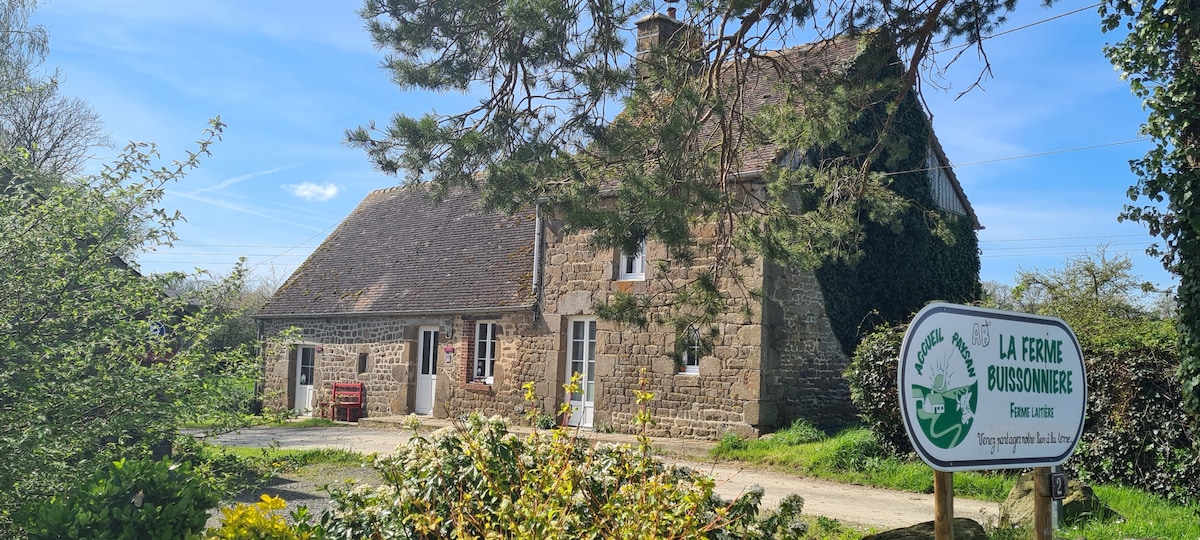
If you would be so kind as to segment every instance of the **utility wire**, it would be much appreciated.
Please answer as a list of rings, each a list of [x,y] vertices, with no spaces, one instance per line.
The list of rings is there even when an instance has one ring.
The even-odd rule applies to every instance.
[[[1139,138],[1124,141],[1105,143],[1079,147],[1046,151],[1028,154],[990,159],[958,164],[951,164],[934,167],[924,167],[911,169],[903,171],[886,172],[883,176],[892,176],[910,173],[952,169],[969,166],[996,163],[1000,162],[1032,158],[1090,150],[1150,141],[1148,138]]]
[[[1000,32],[980,37],[979,42],[985,41],[991,39],[1029,28],[1082,12],[1086,10],[1097,8],[1102,4],[1097,3],[1067,12],[1036,21]],[[965,43],[932,52],[937,54],[964,48],[973,44],[971,43]]]
[[[284,251],[250,267],[248,270],[254,270],[278,258],[287,254],[293,250],[301,248],[310,241],[329,232],[333,228],[340,224],[340,222],[335,222],[323,230],[318,232],[296,245]]]
[[[1086,236],[1056,237],[1045,237],[1021,239],[980,240],[981,243],[986,242],[990,243],[1011,242],[1045,241],[1072,240],[1090,239],[1099,237],[1110,238],[1144,237],[1144,234],[1127,234],[1123,235],[1108,235]]]
[[[1099,144],[1074,148],[1055,150],[1009,157],[997,158],[953,165],[959,167],[987,164],[1013,160],[1039,157],[1097,149],[1101,148],[1131,144],[1148,141],[1148,138],[1140,138],[1123,141]]]

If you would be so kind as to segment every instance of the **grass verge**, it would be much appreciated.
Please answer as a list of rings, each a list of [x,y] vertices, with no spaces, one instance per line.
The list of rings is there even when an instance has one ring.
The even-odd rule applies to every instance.
[[[792,473],[844,483],[858,484],[921,493],[931,493],[933,489],[933,471],[925,464],[914,461],[904,461],[886,455],[869,430],[858,428],[847,429],[833,437],[826,437],[809,426],[794,426],[771,437],[755,440],[742,440],[732,436],[725,436],[713,451],[713,457],[754,463]],[[1015,477],[1010,473],[955,473],[955,496],[1002,502],[1011,488]],[[798,437],[796,431],[807,434]]]
[[[1103,522],[1094,520],[1060,530],[1060,536],[1072,538],[1086,538],[1090,540],[1110,540],[1133,538],[1159,538],[1182,539],[1200,538],[1200,505],[1189,507],[1173,504],[1159,497],[1147,494],[1139,490],[1121,486],[1098,485],[1093,488],[1097,495],[1125,519]]]
[[[345,422],[337,422],[329,419],[313,417],[309,418],[291,418],[249,417],[242,427],[257,426],[263,426],[287,428],[341,427],[350,427],[355,424]],[[223,427],[214,422],[206,420],[196,420],[180,426],[185,429],[205,430]]]
[[[930,494],[933,489],[933,470],[915,458],[904,460],[885,455],[868,429],[850,428],[830,437],[804,424],[798,424],[765,438],[748,440],[729,435],[722,439],[712,453],[713,457],[756,464],[790,473],[848,483]],[[1056,536],[1094,540],[1134,538],[1200,538],[1200,505],[1182,506],[1132,488],[1117,486],[1099,485],[1093,487],[1098,496],[1125,518],[1107,522],[1094,520],[1060,530]],[[1000,502],[1006,498],[1016,478],[1016,471],[955,472],[954,479],[955,496]],[[991,530],[992,539],[1025,538],[1022,531]],[[853,530],[827,531],[831,538],[855,538]]]

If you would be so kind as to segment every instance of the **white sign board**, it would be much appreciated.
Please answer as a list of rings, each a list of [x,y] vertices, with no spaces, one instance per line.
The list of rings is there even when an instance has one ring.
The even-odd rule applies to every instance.
[[[1074,451],[1082,432],[1086,398],[1086,379],[1080,346],[1072,331],[1061,319],[936,302],[921,310],[909,326],[902,345],[898,377],[899,404],[907,433],[920,457],[934,469],[946,471],[1038,467],[1061,464]]]

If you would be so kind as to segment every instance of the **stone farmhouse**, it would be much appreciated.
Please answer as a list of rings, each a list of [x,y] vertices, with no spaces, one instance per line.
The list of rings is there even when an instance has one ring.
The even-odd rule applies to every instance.
[[[859,275],[873,286],[850,285],[833,292],[822,273],[790,267],[759,258],[717,283],[739,307],[717,317],[713,331],[652,323],[643,328],[601,319],[595,309],[618,293],[653,294],[665,286],[652,269],[669,254],[651,239],[636,254],[593,249],[586,234],[564,232],[553,214],[534,207],[512,216],[480,212],[475,194],[457,190],[435,206],[420,187],[397,187],[371,192],[276,293],[257,315],[264,340],[264,386],[268,405],[311,413],[319,409],[335,382],[363,382],[366,416],[418,414],[449,418],[473,411],[519,419],[529,412],[522,385],[534,384],[537,412],[553,416],[564,402],[571,405],[568,424],[628,432],[638,407],[633,391],[643,389],[655,393],[647,408],[656,422],[649,435],[713,439],[730,432],[754,437],[803,417],[823,427],[852,422],[854,413],[843,372],[849,362],[844,327],[859,324],[867,309],[842,309],[850,304],[869,306],[888,295],[903,295],[904,317],[930,300],[970,301],[978,287],[977,220],[935,137],[930,136],[922,173],[913,176],[938,210],[962,223],[961,264],[949,269],[894,259],[874,260],[881,271]],[[780,51],[809,62],[814,54],[845,63],[858,55],[854,39]],[[742,156],[741,180],[753,186],[769,163],[783,159],[786,148],[758,147]],[[918,261],[943,244],[917,243],[911,231],[875,235],[890,249],[903,248]],[[656,14],[639,21],[639,44],[673,34],[681,24],[669,15]],[[687,279],[711,262],[702,254],[688,264],[672,266],[670,278]],[[768,99],[772,74],[764,72],[752,94]],[[894,278],[919,274],[929,289],[902,285]],[[576,373],[581,379],[580,391],[567,395],[562,387]],[[700,242],[713,231],[701,226],[693,233]]]

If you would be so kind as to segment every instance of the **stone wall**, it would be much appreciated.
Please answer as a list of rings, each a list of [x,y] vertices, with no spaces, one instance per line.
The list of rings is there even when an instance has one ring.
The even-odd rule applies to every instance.
[[[264,339],[267,343],[264,362],[264,405],[278,408],[304,408],[302,404],[293,404],[291,396],[295,379],[294,345],[309,345],[316,349],[314,386],[318,399],[328,399],[334,382],[364,382],[366,407],[364,413],[368,416],[384,416],[412,412],[412,390],[416,376],[415,363],[419,328],[423,326],[449,327],[450,321],[439,319],[409,319],[390,317],[337,317],[302,319],[264,319]],[[367,353],[367,371],[358,373],[359,353]],[[298,329],[298,334],[285,333],[290,328]]]
[[[596,392],[594,426],[628,433],[636,428],[631,424],[638,409],[634,390],[643,389],[655,395],[647,405],[655,422],[649,435],[715,439],[728,432],[755,436],[774,422],[773,412],[760,406],[762,329],[757,300],[748,292],[761,282],[761,264],[740,269],[740,281],[725,277],[718,285],[731,294],[730,310],[716,319],[717,334],[712,340],[710,353],[700,358],[699,374],[680,374],[674,355],[676,332],[672,325],[651,323],[645,328],[597,319]],[[560,386],[565,383],[569,323],[579,318],[596,319],[594,305],[612,301],[617,291],[654,297],[661,303],[671,297],[672,288],[691,281],[714,262],[702,246],[697,257],[686,265],[672,263],[663,275],[657,275],[661,262],[669,259],[665,249],[651,241],[647,246],[646,281],[619,281],[614,279],[618,255],[614,250],[595,250],[589,246],[585,235],[562,235],[551,225],[546,236],[546,259],[543,282],[543,317],[553,338],[546,341],[538,359],[557,362],[557,380],[538,386],[551,389],[552,403],[561,403],[566,398]],[[668,313],[668,305],[651,309],[651,315]],[[697,237],[711,236],[712,231],[700,230]]]
[[[278,408],[306,408],[304,404],[296,404],[293,397],[295,377],[294,345],[313,346],[316,350],[314,386],[319,399],[329,397],[334,382],[362,382],[366,390],[366,416],[404,415],[414,411],[418,340],[421,327],[439,328],[438,372],[432,414],[436,417],[456,416],[471,411],[519,418],[525,408],[521,386],[524,382],[544,380],[547,363],[536,353],[545,339],[545,327],[536,323],[532,313],[526,311],[491,315],[483,314],[465,319],[459,316],[436,318],[372,317],[351,317],[265,320],[264,337],[267,343],[264,368],[265,405]],[[468,378],[473,362],[473,327],[480,320],[500,323],[494,382],[490,385],[472,381]],[[358,373],[359,353],[367,353],[367,371]],[[443,351],[447,345],[453,348],[448,362]],[[297,334],[284,333],[289,328],[299,329]],[[315,402],[307,408],[316,409]]]
[[[840,427],[855,420],[855,410],[849,396],[849,385],[843,374],[850,360],[842,351],[825,309],[825,299],[815,275],[810,272],[768,263],[764,283],[764,320],[769,328],[770,344],[764,356],[763,402],[770,402],[778,411],[778,423],[783,426],[798,418],[803,418],[820,427]]]
[[[547,340],[547,330],[543,322],[531,312],[524,311],[492,315],[476,315],[455,318],[455,338],[452,345],[455,349],[454,368],[439,372],[437,398],[434,413],[435,417],[452,417],[475,411],[487,416],[498,415],[520,422],[528,408],[524,400],[523,385],[527,382],[537,382],[547,380],[546,370],[552,365],[543,359],[540,351]],[[473,379],[475,325],[480,322],[498,322],[496,362],[491,385]]]

